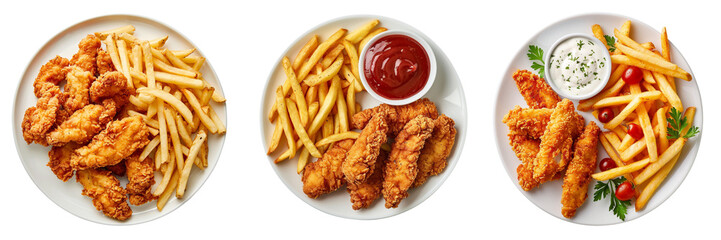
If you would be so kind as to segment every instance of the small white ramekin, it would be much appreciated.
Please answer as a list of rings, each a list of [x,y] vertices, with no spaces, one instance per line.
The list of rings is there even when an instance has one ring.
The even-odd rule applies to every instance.
[[[572,95],[565,92],[556,85],[550,75],[551,61],[551,56],[558,45],[571,38],[578,37],[585,38],[593,42],[599,46],[606,46],[599,40],[592,35],[581,33],[571,33],[560,38],[549,48],[544,57],[545,67],[544,65],[545,79],[548,84],[556,93],[565,98],[572,100],[583,100],[591,98],[597,94],[605,87],[609,80],[612,68],[612,63],[610,55],[608,51],[602,51],[603,57],[606,57],[606,66],[608,70],[605,75],[601,77],[601,83],[597,85],[593,91],[583,95]]]
[[[367,91],[374,99],[390,105],[403,105],[411,103],[423,97],[431,88],[435,80],[437,68],[437,64],[435,56],[431,47],[424,39],[415,33],[403,30],[388,30],[375,36],[365,45],[361,51],[359,58],[358,70],[362,84]],[[379,39],[390,35],[403,35],[411,38],[418,42],[424,49],[428,57],[430,66],[428,79],[423,89],[422,89],[417,93],[405,99],[389,99],[382,96],[374,91],[367,82],[364,72],[364,63],[367,50]]]

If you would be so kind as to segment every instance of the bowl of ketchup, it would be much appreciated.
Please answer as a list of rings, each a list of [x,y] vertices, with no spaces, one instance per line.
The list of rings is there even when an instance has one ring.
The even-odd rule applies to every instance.
[[[405,105],[419,99],[425,95],[433,84],[436,74],[436,60],[431,47],[423,38],[411,32],[396,30],[390,30],[381,33],[372,38],[362,49],[359,58],[358,70],[363,86],[373,98],[390,105]]]

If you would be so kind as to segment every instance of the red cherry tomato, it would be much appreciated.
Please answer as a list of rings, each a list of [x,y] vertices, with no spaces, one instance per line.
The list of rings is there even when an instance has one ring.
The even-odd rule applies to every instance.
[[[642,72],[639,68],[634,66],[630,66],[624,73],[622,77],[623,80],[628,84],[634,84],[638,83],[642,80],[643,76]]]
[[[615,192],[616,198],[617,198],[622,201],[630,200],[635,194],[634,187],[629,181],[625,181],[625,182],[618,186]]]
[[[603,158],[599,163],[599,169],[603,172],[617,167],[617,164],[610,158]]]
[[[599,121],[600,121],[603,123],[607,123],[613,119],[615,115],[612,109],[610,108],[602,108],[599,113],[598,116]]]
[[[632,137],[637,140],[638,140],[644,137],[643,129],[637,124],[633,123],[629,123],[627,133]]]

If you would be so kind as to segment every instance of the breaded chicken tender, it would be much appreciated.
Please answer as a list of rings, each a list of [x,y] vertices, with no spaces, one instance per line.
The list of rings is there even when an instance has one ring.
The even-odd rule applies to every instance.
[[[592,120],[585,128],[585,130],[576,143],[574,149],[574,156],[567,169],[563,184],[562,201],[562,213],[564,217],[571,218],[575,216],[576,211],[585,201],[587,197],[588,187],[591,180],[591,176],[595,170],[597,158],[597,148],[600,129]]]
[[[76,153],[71,160],[72,167],[78,170],[103,167],[117,164],[123,159],[128,157],[138,149],[142,148],[149,143],[149,129],[140,116],[128,117],[121,120],[117,120],[109,123],[105,129],[92,138],[91,142],[84,146],[76,150]]]
[[[354,142],[352,139],[346,139],[335,143],[333,147],[326,151],[320,159],[305,166],[301,180],[303,183],[303,190],[306,195],[311,198],[316,198],[324,194],[332,192],[338,189],[345,183],[345,179],[341,169],[347,154]]]
[[[418,166],[419,170],[412,187],[417,187],[425,183],[428,177],[441,173],[447,164],[447,159],[450,154],[455,142],[456,133],[455,122],[449,117],[443,114],[434,120],[434,128],[430,138],[428,138],[418,159]]]
[[[397,208],[401,201],[408,196],[408,190],[412,185],[418,173],[418,165],[417,161],[427,139],[431,136],[434,126],[433,119],[420,115],[408,122],[402,129],[396,137],[388,161],[384,170],[383,189],[382,191],[386,208]]]
[[[381,147],[387,140],[388,125],[386,121],[386,114],[383,112],[377,112],[371,119],[362,131],[349,151],[348,155],[342,165],[342,170],[348,183],[359,184],[364,182],[373,174],[375,163]]]
[[[89,168],[89,169],[81,170],[77,171],[77,182],[83,185],[84,188],[82,194],[91,198],[92,198],[92,202],[96,209],[103,212],[107,216],[119,220],[127,220],[132,214],[132,210],[126,201],[126,191],[121,187],[117,178],[109,171]]]

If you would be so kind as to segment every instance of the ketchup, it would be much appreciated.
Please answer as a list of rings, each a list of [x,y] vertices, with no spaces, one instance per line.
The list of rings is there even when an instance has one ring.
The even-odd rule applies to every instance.
[[[404,35],[388,35],[379,39],[372,45],[368,49],[363,60],[363,73],[369,86],[378,94],[386,98],[396,100],[408,98],[421,91],[429,79],[430,63],[428,55],[423,47],[416,40]]]

